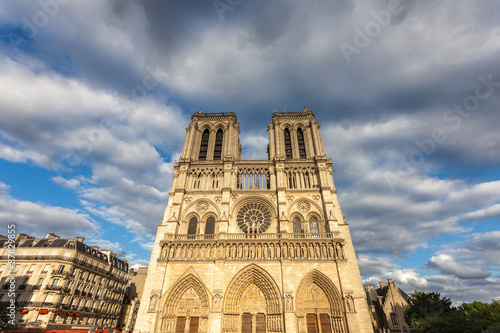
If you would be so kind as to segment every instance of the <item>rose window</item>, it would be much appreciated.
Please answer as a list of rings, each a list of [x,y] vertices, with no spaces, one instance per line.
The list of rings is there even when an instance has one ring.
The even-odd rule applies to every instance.
[[[257,203],[251,203],[246,205],[240,209],[237,215],[236,221],[238,226],[243,232],[248,233],[262,233],[266,231],[270,225],[271,221],[271,215],[267,207],[261,204]]]

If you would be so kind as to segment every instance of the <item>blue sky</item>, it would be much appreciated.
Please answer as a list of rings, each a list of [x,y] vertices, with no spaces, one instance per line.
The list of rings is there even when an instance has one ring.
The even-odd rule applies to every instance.
[[[391,277],[408,293],[416,289],[440,292],[456,302],[500,298],[500,116],[500,5],[495,1],[364,1],[346,0],[305,2],[301,1],[95,1],[42,0],[38,1],[3,1],[0,5],[0,217],[1,225],[16,223],[17,231],[40,237],[51,231],[63,237],[85,236],[86,243],[113,250],[136,266],[147,265],[157,225],[164,213],[172,180],[173,161],[179,157],[190,116],[201,108],[206,112],[236,112],[241,129],[240,138],[244,158],[266,158],[267,124],[274,111],[299,111],[306,105],[320,121],[325,151],[334,160],[334,178],[343,212],[349,222],[364,282],[372,285]]]

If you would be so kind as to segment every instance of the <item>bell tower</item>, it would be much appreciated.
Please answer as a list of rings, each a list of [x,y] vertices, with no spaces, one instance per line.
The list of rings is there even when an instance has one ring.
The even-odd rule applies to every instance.
[[[134,332],[218,332],[301,332],[342,333],[373,332],[348,224],[342,214],[332,176],[332,161],[324,154],[319,125],[312,111],[305,109],[299,112],[274,113],[269,125],[268,160],[242,160],[238,136],[239,128],[235,113],[194,113],[186,130],[186,138],[181,157],[174,167],[174,179],[167,206],[156,236],[136,325]]]

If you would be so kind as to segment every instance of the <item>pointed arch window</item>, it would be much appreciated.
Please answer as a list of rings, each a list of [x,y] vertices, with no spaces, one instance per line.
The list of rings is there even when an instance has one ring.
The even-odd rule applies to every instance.
[[[288,128],[285,128],[284,133],[285,151],[286,157],[287,159],[291,159],[293,158],[292,151],[291,139],[290,132]]]
[[[293,220],[293,232],[296,233],[300,233],[302,232],[301,227],[301,223],[299,219],[300,218],[295,217]]]
[[[315,217],[311,217],[309,221],[310,227],[310,232],[313,233],[319,233],[318,221],[317,220]]]
[[[200,144],[199,160],[206,160],[207,156],[208,147],[209,139],[209,130],[207,129],[206,128],[202,135],[201,146]]]
[[[298,142],[299,154],[300,159],[305,159],[306,157],[306,153],[304,140],[304,136],[303,132],[301,128],[300,127],[297,131],[297,138]]]
[[[205,234],[208,235],[213,235],[215,230],[215,220],[213,217],[209,217],[206,222],[205,227]]]
[[[222,151],[223,137],[223,133],[222,129],[219,129],[216,134],[214,152],[214,160],[219,160],[221,159]]]
[[[188,227],[188,235],[193,235],[197,233],[197,226],[198,222],[196,217],[194,217],[190,219]]]

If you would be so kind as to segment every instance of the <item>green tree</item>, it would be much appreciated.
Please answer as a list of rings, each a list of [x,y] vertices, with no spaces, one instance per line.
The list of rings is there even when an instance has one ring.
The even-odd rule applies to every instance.
[[[409,302],[409,306],[405,312],[405,319],[414,331],[421,333],[476,333],[487,332],[500,333],[500,301],[494,300],[491,304],[480,302],[464,303],[457,307],[452,307],[450,299],[445,297],[441,297],[439,293],[432,293],[420,291],[415,291],[411,296]]]

